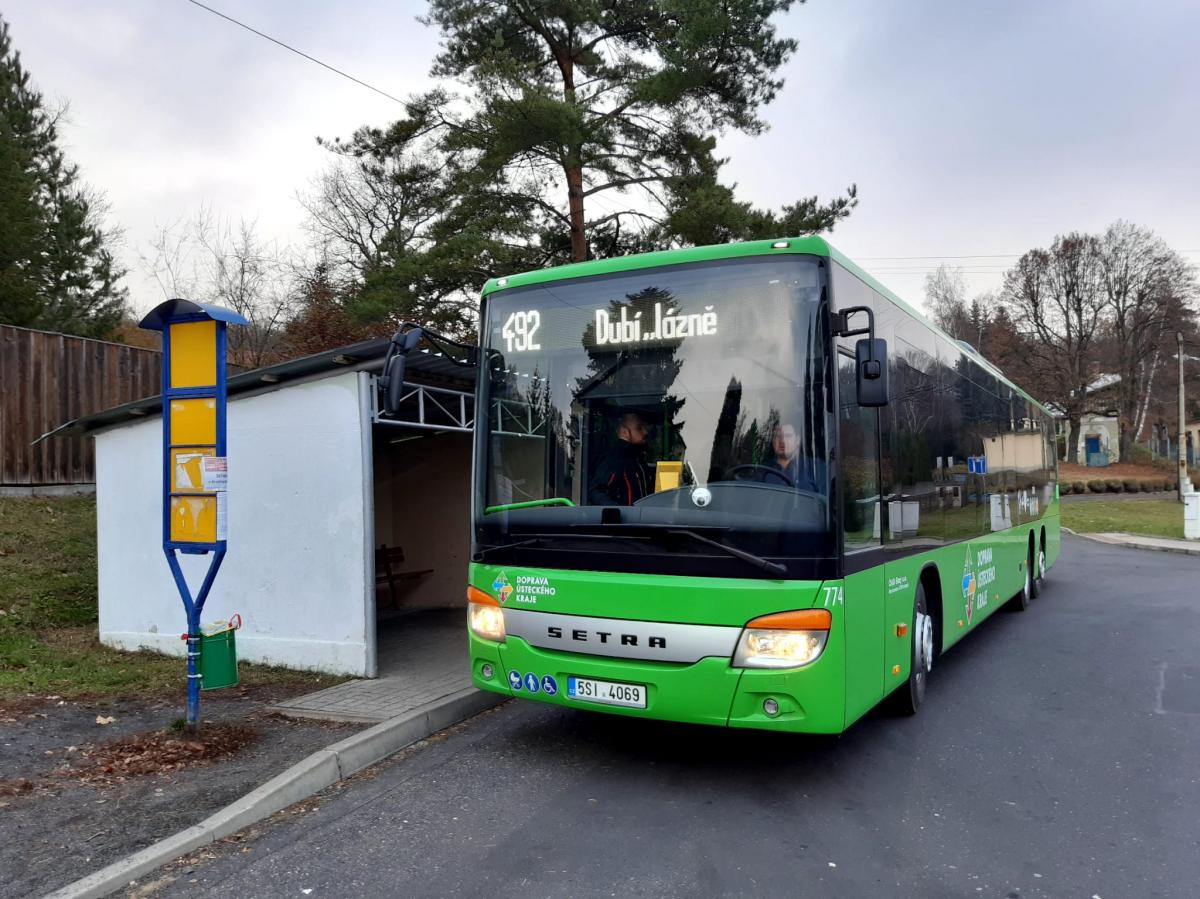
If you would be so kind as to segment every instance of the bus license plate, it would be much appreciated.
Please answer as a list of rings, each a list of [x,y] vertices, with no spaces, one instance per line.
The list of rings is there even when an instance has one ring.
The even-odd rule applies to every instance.
[[[646,691],[644,686],[619,683],[581,678],[570,676],[568,680],[568,694],[571,699],[636,708],[646,708]]]

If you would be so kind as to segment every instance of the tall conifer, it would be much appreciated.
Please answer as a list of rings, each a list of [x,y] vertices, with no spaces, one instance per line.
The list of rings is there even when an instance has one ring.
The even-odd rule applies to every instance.
[[[11,41],[8,24],[0,18],[0,322],[101,338],[119,322],[125,303],[125,290],[117,284],[123,273],[108,248],[111,237],[100,226],[95,200],[79,180],[78,168],[67,161],[57,142],[57,119],[46,109],[41,93],[34,88]]]

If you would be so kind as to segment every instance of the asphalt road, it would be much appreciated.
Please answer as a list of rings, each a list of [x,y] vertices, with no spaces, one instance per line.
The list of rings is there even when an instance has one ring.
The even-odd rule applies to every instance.
[[[1040,599],[1024,614],[999,612],[940,661],[920,715],[912,720],[873,714],[840,738],[813,739],[663,724],[512,702],[385,766],[309,811],[272,824],[245,852],[235,846],[179,877],[154,894],[256,897],[348,896],[481,897],[771,896],[786,897],[1197,897],[1200,884],[1200,559],[1111,547],[1065,536],[1065,550]]]

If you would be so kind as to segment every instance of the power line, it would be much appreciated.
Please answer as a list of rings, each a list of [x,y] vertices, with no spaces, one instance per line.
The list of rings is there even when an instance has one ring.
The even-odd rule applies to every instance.
[[[221,12],[195,0],[186,0],[194,5],[306,59],[322,67],[402,105],[404,101],[380,89],[281,41]]]
[[[855,256],[855,260],[870,261],[917,260],[975,259],[1000,259],[1017,258],[1024,254],[1016,253],[1012,254],[983,254],[949,255],[901,256],[885,256],[877,257]],[[1176,251],[1183,255],[1200,255],[1200,250]]]

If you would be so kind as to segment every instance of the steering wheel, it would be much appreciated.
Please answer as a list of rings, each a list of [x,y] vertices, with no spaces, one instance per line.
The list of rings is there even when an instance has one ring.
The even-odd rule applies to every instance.
[[[761,471],[766,475],[774,476],[781,480],[785,485],[792,488],[796,488],[796,484],[792,477],[782,470],[759,464],[754,464],[742,464],[733,468],[729,473],[731,479],[740,480],[748,480],[748,478],[737,478],[739,472]]]

